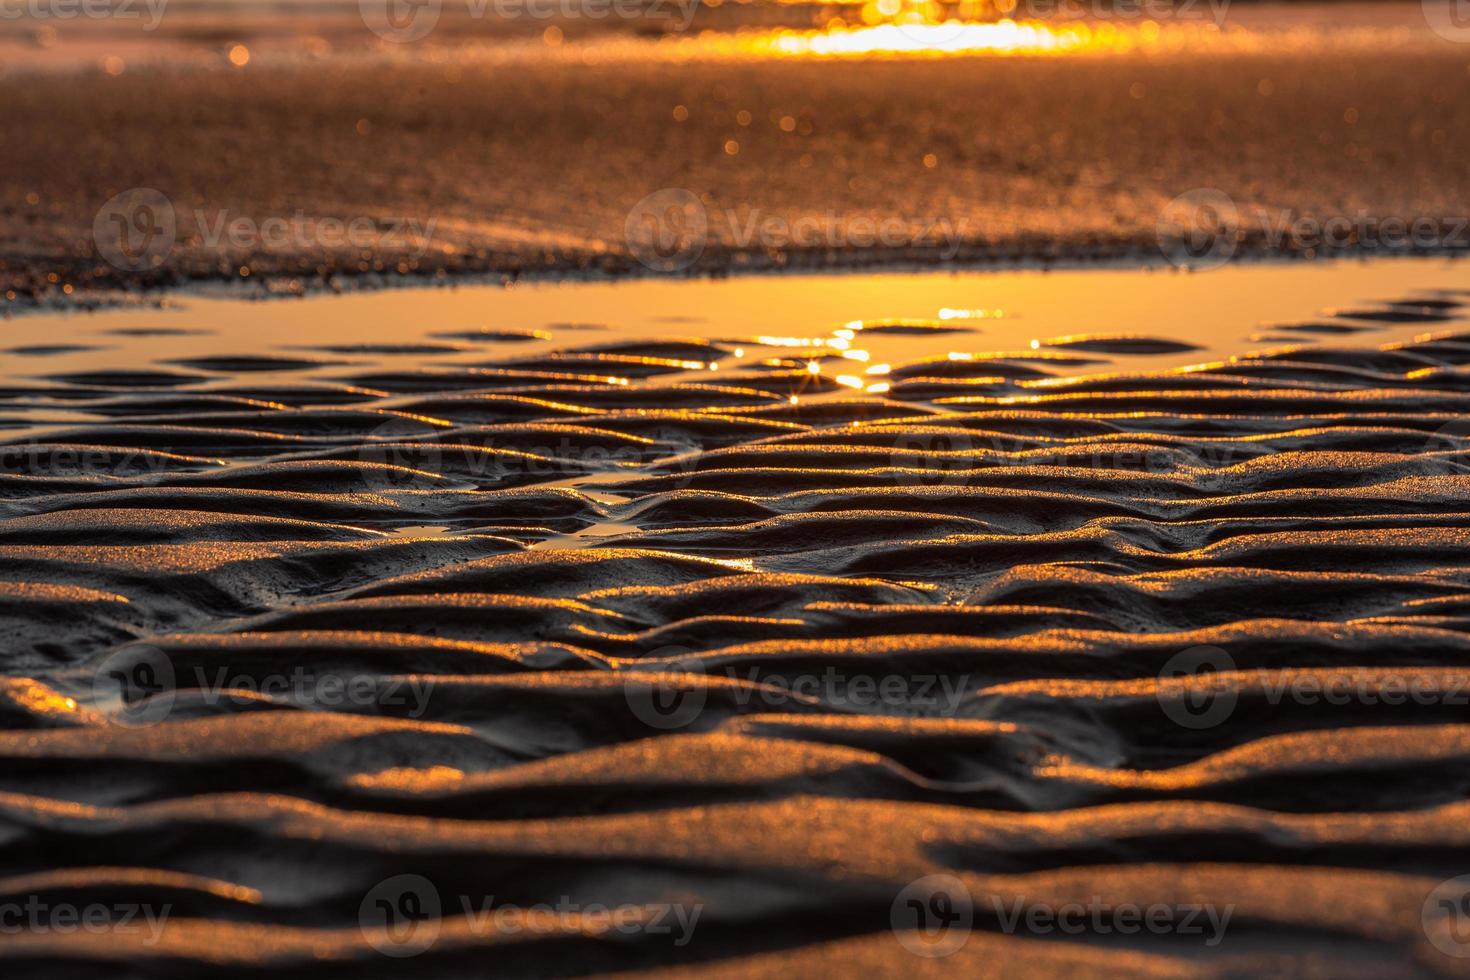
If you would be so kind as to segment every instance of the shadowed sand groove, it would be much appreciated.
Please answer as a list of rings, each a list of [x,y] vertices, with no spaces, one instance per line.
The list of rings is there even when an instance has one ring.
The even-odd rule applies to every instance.
[[[517,330],[425,334],[425,344],[297,346],[343,358],[431,356],[483,343],[483,363],[380,367],[277,353],[184,358],[150,367],[35,375],[0,394],[0,416],[26,411],[0,468],[0,856],[0,902],[167,908],[156,929],[13,934],[0,944],[0,969],[18,976],[466,976],[617,973],[782,977],[835,968],[857,975],[1463,976],[1470,958],[1435,889],[1470,870],[1470,383],[1470,334],[1457,333],[1458,301],[1369,304],[1271,330],[1290,344],[1194,367],[1106,372],[1109,355],[1176,356],[1198,349],[1181,339],[1123,334],[1056,336],[1032,351],[915,359],[866,392],[838,382],[818,349],[714,371],[736,340],[569,341],[566,350],[529,356],[493,345],[533,338]],[[1202,929],[1115,930],[1110,916],[1127,907],[1199,910]],[[1360,325],[1425,321],[1443,333],[1353,347]],[[1035,925],[1014,909],[1103,908],[1075,932]],[[949,949],[911,918],[916,907],[965,913]],[[943,333],[918,321],[873,321],[874,333]],[[933,904],[934,875],[942,880],[961,906]]]

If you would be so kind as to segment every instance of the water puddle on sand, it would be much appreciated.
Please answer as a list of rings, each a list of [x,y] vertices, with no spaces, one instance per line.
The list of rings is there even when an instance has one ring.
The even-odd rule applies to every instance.
[[[1198,273],[1135,269],[773,276],[712,280],[549,283],[399,290],[260,301],[177,293],[167,307],[23,316],[5,323],[0,359],[0,428],[18,460],[55,441],[162,447],[189,460],[137,457],[129,466],[204,466],[222,480],[257,481],[260,466],[286,467],[302,489],[330,487],[334,465],[359,461],[369,490],[530,486],[578,491],[602,517],[568,532],[535,531],[542,547],[585,549],[629,534],[640,472],[689,473],[735,423],[770,436],[796,428],[859,425],[863,419],[919,417],[932,410],[1008,410],[1064,390],[1070,377],[1104,392],[1135,384],[1106,375],[1168,372],[1245,355],[1314,347],[1375,347],[1465,329],[1466,267],[1447,258],[1239,265]],[[452,534],[478,526],[418,520],[396,532],[411,537]],[[1319,391],[1345,386],[1352,380],[1320,372]]]
[[[550,353],[660,338],[700,338],[722,342],[724,351],[712,360],[683,358],[679,373],[658,372],[659,381],[734,383],[772,359],[803,363],[827,379],[842,378],[846,394],[883,391],[886,365],[997,352],[1030,355],[1055,376],[1147,370],[1212,361],[1257,350],[1304,344],[1378,345],[1449,327],[1450,321],[1359,319],[1331,315],[1470,288],[1470,268],[1447,258],[1234,265],[1195,274],[1159,269],[851,274],[756,276],[718,280],[644,280],[418,288],[262,301],[174,293],[169,308],[25,315],[0,325],[0,380],[22,386],[90,372],[155,370],[179,375],[152,381],[194,391],[315,381],[361,381],[365,373],[465,368],[533,359]],[[1082,343],[1062,339],[1093,335],[1136,335],[1172,343],[1155,347]],[[75,420],[65,404],[26,407],[36,424]],[[598,374],[618,374],[612,361]]]

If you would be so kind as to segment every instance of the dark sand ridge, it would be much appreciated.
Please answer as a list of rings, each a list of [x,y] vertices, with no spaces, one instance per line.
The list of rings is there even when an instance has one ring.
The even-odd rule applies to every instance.
[[[1456,299],[1414,308],[1442,332],[1374,348],[1338,336],[1194,369],[1061,378],[1041,359],[1025,375],[899,373],[926,386],[791,405],[795,380],[779,366],[687,385],[666,355],[700,351],[650,343],[646,373],[623,386],[526,379],[513,397],[499,383],[435,392],[431,370],[404,395],[310,384],[340,367],[297,363],[298,386],[239,375],[231,397],[212,396],[182,367],[56,374],[0,395],[0,408],[67,404],[81,417],[7,449],[0,485],[0,625],[9,651],[0,697],[0,898],[170,905],[162,931],[21,935],[0,945],[10,969],[107,977],[124,967],[162,975],[411,976],[558,975],[667,968],[682,974],[789,975],[819,962],[861,974],[1293,975],[1462,976],[1458,939],[1429,897],[1470,862],[1466,823],[1470,535],[1466,373],[1470,347]],[[1038,933],[1004,926],[1013,903],[1229,908],[1223,934]],[[942,872],[972,896],[974,932],[952,957],[914,957],[891,928],[907,884]],[[435,939],[410,960],[375,950],[396,940],[373,923],[375,887],[400,875],[421,875],[441,902]],[[647,930],[619,937],[585,910],[598,902],[699,907],[690,942]],[[569,901],[578,911],[549,922],[523,910],[493,928],[462,909],[459,896],[522,906]],[[296,671],[366,685],[354,702],[270,681]],[[387,436],[374,423],[409,398],[421,427]],[[1073,342],[1094,352],[1170,348],[1166,338],[1102,341]],[[1348,700],[1281,698],[1282,685],[1360,691]],[[1175,675],[1181,652],[1204,649],[1218,673]],[[152,697],[121,705],[117,683],[150,676]],[[542,446],[549,430],[568,435],[559,458],[506,445]],[[650,411],[630,390],[673,406]]]
[[[626,52],[584,64],[573,43],[542,55],[509,57],[496,47],[394,46],[390,55],[271,59],[264,40],[246,68],[165,59],[113,77],[95,70],[0,74],[5,176],[0,182],[0,285],[21,301],[62,288],[239,279],[242,265],[282,290],[338,277],[576,270],[643,272],[624,241],[625,219],[639,199],[662,188],[687,188],[702,196],[712,221],[696,270],[1157,255],[1156,230],[1162,209],[1176,194],[1217,187],[1245,208],[1310,215],[1455,221],[1470,196],[1463,160],[1470,156],[1470,54],[1428,32],[1416,4],[1370,7],[1375,43],[1265,41],[1259,45],[1203,44],[1172,52],[854,61],[696,56],[680,61]],[[99,258],[91,233],[99,208],[114,194],[139,186],[159,189],[175,204],[180,242],[157,272],[121,273]],[[292,238],[282,246],[211,244],[204,237],[224,219],[292,219],[296,217],[379,221],[371,251]],[[948,225],[918,244],[864,245],[837,233],[816,246],[767,247],[743,237],[752,217],[843,228],[860,219]],[[1254,209],[1242,232],[1247,252],[1280,250],[1258,226]],[[394,231],[398,218],[434,226],[428,244]],[[1226,24],[1248,30],[1257,14],[1246,8]]]

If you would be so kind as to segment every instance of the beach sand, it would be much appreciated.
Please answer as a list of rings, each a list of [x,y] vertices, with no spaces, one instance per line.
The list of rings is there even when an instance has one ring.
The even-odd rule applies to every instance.
[[[655,39],[634,25],[445,23],[421,45],[375,44],[341,7],[283,18],[226,7],[175,10],[147,40],[107,22],[68,23],[0,36],[0,272],[6,297],[0,392],[0,973],[19,977],[948,976],[1453,978],[1470,964],[1470,666],[1470,284],[1452,257],[1283,262],[1335,253],[1462,251],[1470,53],[1432,33],[1418,5],[1232,7],[1221,31],[1193,24],[1078,26],[985,26],[969,37],[1005,41],[983,55],[794,55],[791,45],[898,43],[894,33],[775,34],[838,11],[729,4],[699,15],[727,32]],[[1162,232],[1177,196],[1193,192],[1204,244]],[[1337,243],[1279,230],[1296,218],[1345,218],[1355,234]],[[1433,222],[1427,241],[1384,243],[1385,220]],[[329,241],[327,223],[367,222],[367,241]]]
[[[812,339],[746,334],[632,339],[606,326],[401,325],[395,343],[309,338],[184,354],[212,319],[183,309],[148,329],[141,313],[17,318],[47,329],[13,359],[0,407],[14,433],[0,478],[0,623],[8,657],[0,691],[0,900],[37,910],[34,926],[0,943],[0,959],[14,975],[546,976],[625,972],[753,977],[834,968],[860,975],[1460,976],[1465,959],[1452,914],[1465,868],[1467,621],[1465,290],[1365,296],[1345,289],[1340,310],[1268,328],[1291,342],[1187,368],[1199,336],[1088,335],[999,348],[1019,328],[985,318],[811,323]],[[132,929],[58,932],[48,910],[97,905],[145,910]],[[896,338],[942,354],[894,363],[862,392],[835,379]],[[268,325],[302,304],[363,304],[353,297],[235,305]],[[1358,273],[1456,281],[1458,267],[1405,264]],[[1137,272],[1093,290],[1100,307],[1152,279]],[[84,367],[88,347],[112,344],[118,367]]]
[[[307,20],[328,38],[280,39],[248,25],[189,33],[186,12],[159,27],[180,50],[127,63],[116,77],[97,67],[103,41],[75,41],[89,59],[68,58],[70,32],[39,64],[17,58],[0,80],[7,178],[0,182],[0,286],[17,306],[72,290],[247,279],[285,292],[333,281],[480,274],[647,273],[628,237],[629,215],[652,192],[688,190],[708,213],[703,246],[687,270],[1082,260],[1116,257],[1159,259],[1159,220],[1176,195],[1213,187],[1241,208],[1240,252],[1301,255],[1306,249],[1270,231],[1298,217],[1442,222],[1446,248],[1464,250],[1470,143],[1470,54],[1429,31],[1417,3],[1338,7],[1232,7],[1220,32],[1209,22],[1164,23],[1150,42],[1136,23],[1108,24],[1123,40],[1060,54],[834,59],[776,56],[747,34],[645,41],[571,33],[557,48],[536,41],[482,43],[364,44],[368,32]],[[155,265],[118,269],[99,248],[93,230],[112,196],[140,187],[155,189],[171,203],[178,241]],[[315,231],[322,221],[371,223],[362,248]],[[251,60],[239,69],[225,57],[239,39]],[[897,236],[873,236],[879,221],[898,221]],[[269,221],[295,223],[272,236]],[[242,220],[247,234],[224,233]]]

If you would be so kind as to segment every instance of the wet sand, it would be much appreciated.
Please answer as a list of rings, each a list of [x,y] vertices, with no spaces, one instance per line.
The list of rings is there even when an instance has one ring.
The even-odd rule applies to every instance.
[[[437,35],[423,45],[366,45],[360,25],[285,40],[248,26],[189,34],[170,57],[131,58],[116,77],[97,67],[107,46],[66,29],[43,61],[16,59],[0,81],[7,116],[6,177],[0,181],[0,287],[15,305],[103,288],[246,280],[277,290],[477,274],[647,273],[625,236],[629,215],[646,195],[667,188],[688,189],[709,213],[708,241],[688,270],[860,267],[901,262],[956,266],[1125,257],[1157,259],[1159,218],[1176,194],[1217,187],[1242,207],[1272,215],[1444,221],[1447,236],[1470,198],[1467,52],[1429,31],[1417,4],[1334,7],[1325,30],[1302,28],[1300,10],[1236,6],[1218,36],[1195,24],[1165,24],[1154,43],[1122,24],[1130,45],[1052,55],[886,58],[858,62],[783,56],[721,38],[657,41],[568,36],[557,48],[525,39],[496,44]],[[115,193],[152,187],[170,199],[177,218],[177,242],[156,268],[118,269],[103,259],[92,234],[99,211]],[[243,219],[253,228],[300,219],[312,230],[323,220],[370,222],[367,249],[307,230],[275,241],[219,239],[223,223]],[[1248,221],[1239,251],[1300,253]],[[904,225],[896,241],[875,241],[851,229],[894,218]],[[814,221],[815,237],[751,234],[768,221],[787,229]],[[250,63],[236,69],[225,56],[236,42],[250,47]],[[188,20],[165,20],[159,34],[187,34]]]
[[[0,282],[10,319],[0,356],[0,962],[15,976],[345,976],[798,975],[1463,976],[1466,959],[1467,642],[1470,295],[1458,262],[1279,263],[1211,271],[781,276],[601,282],[651,272],[627,231],[646,194],[687,189],[710,222],[700,247],[661,270],[684,274],[1158,260],[1160,218],[1178,193],[1213,187],[1248,215],[1458,220],[1465,210],[1470,57],[1406,5],[1232,9],[1220,34],[1169,24],[1080,49],[850,60],[789,53],[766,33],[651,39],[636,27],[445,24],[420,46],[376,45],[341,8],[297,19],[177,10],[146,40],[97,22],[0,37]],[[115,193],[154,187],[177,222],[155,263],[111,265],[96,229]],[[724,6],[700,26],[794,24],[832,10]],[[404,283],[456,286],[251,304],[241,295]],[[86,316],[35,311],[178,285],[143,306]],[[1308,253],[1245,220],[1233,257]],[[864,244],[854,229],[892,220],[946,236]],[[284,240],[211,238],[235,220],[294,228]],[[747,235],[766,221],[821,229],[815,244]],[[328,242],[324,221],[368,223],[367,244]],[[101,909],[96,929],[60,917]]]
[[[1019,351],[985,344],[989,321],[812,322],[808,344],[749,334],[627,339],[610,330],[405,324],[397,344],[279,343],[84,369],[80,347],[188,339],[179,326],[99,326],[98,318],[43,319],[51,347],[16,355],[0,404],[13,437],[0,480],[0,621],[8,656],[0,691],[0,897],[49,903],[132,902],[170,909],[160,932],[25,933],[0,944],[0,961],[23,975],[483,976],[639,972],[757,976],[836,968],[862,975],[1458,976],[1465,960],[1435,886],[1464,872],[1468,738],[1455,694],[1466,686],[1467,293],[1343,294],[1337,310],[1270,328],[1295,341],[1189,367],[1189,333],[1059,337]],[[1010,920],[1014,908],[1209,909],[1194,931],[1051,930]],[[834,378],[873,364],[845,356],[897,336],[956,353],[892,363],[884,390],[855,391]],[[615,929],[597,909],[630,905],[673,926]],[[1280,697],[1281,684],[1360,691],[1346,701]],[[969,915],[925,931],[914,909]],[[476,910],[513,907],[493,928]],[[1422,700],[1393,699],[1409,678]]]

